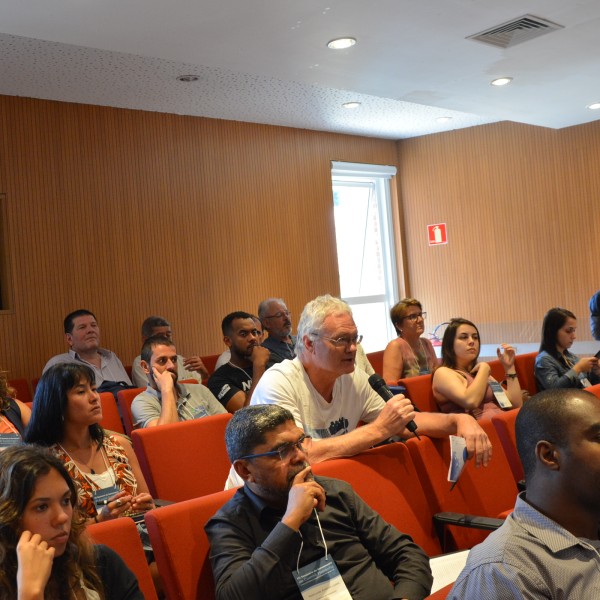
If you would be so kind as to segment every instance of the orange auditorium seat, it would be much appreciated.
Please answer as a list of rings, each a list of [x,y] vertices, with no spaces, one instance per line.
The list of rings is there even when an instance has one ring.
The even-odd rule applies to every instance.
[[[133,421],[131,411],[131,405],[136,396],[143,392],[145,388],[142,387],[138,388],[132,388],[118,391],[117,396],[117,400],[121,416],[122,416],[125,433],[130,437],[133,430]]]
[[[146,600],[158,600],[150,571],[137,528],[133,520],[127,517],[122,517],[87,526],[86,531],[95,543],[103,544],[114,550],[124,561],[129,568],[137,577],[140,589]]]
[[[588,391],[593,394],[597,397],[600,398],[600,384],[596,384],[585,389]]]
[[[403,443],[397,442],[372,449],[350,458],[341,458],[323,462],[313,465],[313,474],[341,479],[350,483],[359,496],[388,522],[400,530],[409,534],[418,545],[422,547],[429,556],[439,555],[442,551],[434,526],[432,513],[407,448]]]
[[[225,447],[224,436],[225,428],[232,415],[228,413],[199,418],[194,420],[136,430],[132,432],[133,445],[141,467],[153,497],[176,502],[216,492],[223,489],[230,469],[230,463]]]
[[[490,368],[490,374],[496,381],[501,382],[506,379],[505,371],[500,360],[496,359],[497,360],[488,361]]]
[[[451,485],[447,480],[450,461],[450,444],[447,437],[434,439],[423,436],[420,441],[415,438],[407,440],[407,445],[423,486],[426,496],[432,504],[433,513],[446,512],[479,515],[483,517],[500,518],[513,509],[518,491],[515,480],[499,438],[491,421],[478,421],[490,439],[493,449],[493,456],[489,466],[476,468],[472,460],[468,461],[455,487],[451,491]],[[466,549],[482,541],[488,535],[452,526],[446,528],[448,549]],[[443,540],[442,545],[446,546]]]
[[[537,382],[535,378],[534,370],[535,360],[538,354],[537,352],[523,354],[515,356],[515,367],[522,390],[528,390],[531,396],[538,392]]]
[[[214,372],[216,364],[220,354],[213,355],[208,355],[200,357],[210,376]]]
[[[434,398],[432,388],[432,374],[426,374],[399,380],[398,384],[405,387],[407,391],[406,395],[419,410],[425,412],[440,412],[437,404]]]
[[[103,428],[121,434],[125,433],[124,427],[120,416],[116,401],[112,393],[108,392],[99,393],[102,410],[102,420],[100,423]]]
[[[166,596],[169,600],[215,600],[214,583],[209,557],[210,544],[204,530],[204,526],[213,515],[232,497],[236,490],[230,489],[190,500],[158,508],[146,513],[145,518],[159,571],[165,588]]]
[[[32,402],[33,399],[32,396],[27,379],[23,378],[14,379],[8,380],[9,387],[13,388],[15,391],[15,398],[23,402]]]
[[[374,370],[377,374],[381,375],[383,371],[383,358],[384,350],[373,352],[366,354],[367,358]]]
[[[515,424],[519,409],[514,409],[505,412],[494,414],[491,419],[496,431],[516,482],[518,483],[524,479],[524,473],[522,464],[518,454],[516,445]]]

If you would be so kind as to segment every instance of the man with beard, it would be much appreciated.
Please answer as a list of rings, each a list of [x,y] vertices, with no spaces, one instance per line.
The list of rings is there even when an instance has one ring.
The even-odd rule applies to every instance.
[[[260,303],[258,309],[258,315],[261,321],[263,327],[268,333],[268,337],[261,345],[268,349],[271,353],[267,368],[286,359],[292,359],[296,357],[295,348],[296,338],[291,335],[292,325],[290,317],[290,312],[282,298],[269,298]]]
[[[150,427],[194,419],[209,415],[225,413],[224,409],[207,388],[201,384],[192,384],[188,386],[178,383],[177,353],[174,344],[169,338],[162,336],[152,336],[145,341],[141,353],[141,365],[148,377],[148,388],[135,398],[131,407],[133,422],[136,427]]]
[[[236,413],[227,426],[225,440],[229,457],[244,484],[204,527],[211,544],[210,556],[216,587],[216,596],[220,600],[243,597],[247,600],[284,600],[301,598],[300,586],[309,587],[310,578],[306,573],[327,571],[342,591],[347,590],[350,595],[338,595],[334,597],[370,600],[389,600],[396,598],[423,599],[430,593],[432,579],[427,556],[409,537],[387,523],[361,499],[346,482],[324,477],[313,478],[304,444],[306,437],[289,411],[279,406],[259,405],[244,408]]]
[[[230,360],[214,372],[208,382],[208,387],[225,408],[231,413],[249,404],[255,388],[266,369],[270,354],[268,350],[259,345],[259,334],[251,314],[241,311],[237,311],[227,315],[222,322],[223,340],[230,350],[231,354]]]
[[[93,369],[96,383],[99,392],[104,391],[114,392],[118,387],[126,388],[131,387],[131,381],[119,358],[111,351],[100,347],[100,330],[95,316],[90,310],[80,309],[69,313],[64,320],[64,328],[65,338],[70,348],[68,353],[57,355],[51,358],[44,367],[43,372],[53,365],[60,363],[83,363]]]

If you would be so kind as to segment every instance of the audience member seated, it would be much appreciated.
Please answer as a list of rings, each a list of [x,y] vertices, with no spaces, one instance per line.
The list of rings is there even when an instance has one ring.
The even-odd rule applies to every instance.
[[[99,424],[102,418],[101,404],[94,380],[94,373],[87,365],[66,363],[52,366],[44,373],[37,386],[31,418],[24,437],[26,442],[45,446],[64,463],[69,474],[78,484],[78,498],[80,507],[88,522],[99,522],[124,516],[131,516],[137,520],[145,550],[151,551],[143,523],[143,513],[155,507],[133,449],[127,438],[118,434],[107,435]]]
[[[258,307],[258,316],[262,324],[264,330],[268,331],[268,337],[262,342],[262,346],[268,349],[270,353],[270,357],[267,366],[268,367],[287,359],[292,359],[296,356],[295,349],[296,338],[291,335],[292,327],[292,323],[290,317],[290,312],[282,298],[269,298],[261,302]]]
[[[222,366],[226,364],[230,361],[231,357],[231,352],[228,347],[218,358],[215,365],[215,371]],[[260,346],[264,340],[265,334],[263,330],[262,324],[257,316],[251,315],[257,331],[257,338]]]
[[[477,361],[480,351],[480,337],[477,327],[467,319],[456,318],[451,320],[444,333],[442,344],[442,364],[434,373],[432,382],[433,394],[442,412],[449,413],[467,413],[477,419],[511,408],[520,407],[523,402],[523,396],[515,369],[515,349],[503,343],[497,350],[497,356],[505,370],[507,381],[505,390],[490,374],[490,367],[488,363]]]
[[[191,356],[186,358],[178,354],[177,362],[179,378],[183,380],[190,379],[195,379],[199,382],[208,378],[209,374],[200,357],[198,356]],[[160,336],[165,337],[172,341],[172,329],[170,323],[162,317],[158,316],[150,316],[142,323],[142,345],[149,337]],[[134,359],[132,366],[132,379],[134,384],[138,387],[146,387],[148,379],[147,374],[141,364],[141,354]]]
[[[422,336],[424,332],[424,320],[426,316],[419,301],[412,298],[405,298],[393,306],[389,314],[398,336],[388,344],[384,352],[382,377],[390,384],[396,384],[399,379],[433,373],[438,364],[435,352],[430,340]]]
[[[20,401],[10,397],[10,390],[6,379],[4,373],[0,371],[0,450],[20,443],[25,428],[29,421],[30,415],[30,409],[27,405]]]
[[[260,334],[255,324],[251,314],[241,311],[237,311],[227,315],[222,322],[222,328],[223,338],[231,353],[229,362],[217,369],[209,378],[208,387],[215,396],[231,414],[240,408],[249,404],[256,386],[265,372],[270,355],[270,351],[260,345]]]
[[[60,363],[70,363],[85,364],[93,369],[99,392],[107,391],[116,394],[117,390],[132,387],[131,381],[120,360],[113,352],[100,347],[100,330],[95,315],[86,309],[79,309],[69,314],[64,320],[64,331],[66,340],[70,348],[69,352],[52,357],[46,364],[43,370],[44,372],[54,365]]]
[[[347,483],[336,479],[312,476],[305,444],[306,436],[289,411],[277,406],[250,406],[239,411],[233,416],[226,429],[226,444],[229,457],[244,484],[204,527],[211,544],[210,557],[214,575],[217,599],[242,598],[249,600],[283,600],[300,598],[300,593],[316,583],[315,571],[322,575],[323,565],[328,564],[331,578],[337,577],[341,589],[335,597],[381,600],[396,598],[423,599],[430,593],[432,579],[428,557],[409,537],[387,523],[359,497]],[[350,594],[340,595],[345,588]]]
[[[40,447],[22,445],[9,448],[0,454],[0,513],[1,517],[0,536],[0,598],[22,600],[75,598],[79,599],[144,600],[136,578],[115,552],[103,545],[93,546],[84,533],[84,523],[76,507],[78,493],[74,483],[60,461]]]
[[[539,390],[558,388],[585,388],[600,382],[600,367],[596,356],[580,358],[568,350],[572,345],[576,338],[577,321],[575,316],[571,311],[560,308],[551,308],[545,316],[542,326],[542,340],[539,353],[535,361],[535,375]]]
[[[294,360],[276,364],[264,374],[253,395],[252,404],[279,404],[291,412],[297,425],[308,435],[306,445],[313,463],[333,458],[354,455],[394,436],[409,437],[414,436],[406,427],[411,420],[415,421],[419,433],[439,437],[453,434],[466,438],[469,457],[475,455],[477,464],[487,464],[491,451],[489,440],[482,428],[468,415],[450,415],[416,412],[410,401],[401,394],[386,402],[369,386],[368,376],[360,369],[355,369],[356,349],[361,340],[354,322],[350,306],[339,299],[325,294],[306,304],[298,325],[297,356]],[[231,487],[242,484],[232,469],[226,487]],[[358,428],[360,421],[366,424]]]
[[[208,388],[201,384],[192,384],[186,386],[178,382],[178,357],[175,346],[169,338],[161,336],[152,336],[145,341],[141,353],[141,365],[146,375],[147,388],[132,401],[131,410],[134,427],[149,427],[189,420],[227,412],[215,398]]]
[[[556,389],[539,393],[525,403],[516,419],[517,448],[525,471],[527,489],[517,499],[514,510],[499,529],[495,531],[482,543],[471,550],[466,565],[447,598],[454,600],[475,598],[582,599],[600,598],[600,544],[598,524],[600,520],[600,460],[598,452],[598,432],[600,428],[600,401],[587,391],[575,389]]]
[[[591,297],[589,302],[590,316],[590,325],[592,337],[596,340],[600,341],[600,290]]]

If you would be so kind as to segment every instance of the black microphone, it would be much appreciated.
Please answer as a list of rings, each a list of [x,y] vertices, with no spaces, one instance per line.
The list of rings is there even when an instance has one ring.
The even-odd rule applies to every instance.
[[[382,377],[376,373],[373,373],[368,380],[370,385],[386,403],[395,396],[394,395]],[[418,438],[420,439],[416,432],[417,426],[413,419],[406,424],[406,428]]]

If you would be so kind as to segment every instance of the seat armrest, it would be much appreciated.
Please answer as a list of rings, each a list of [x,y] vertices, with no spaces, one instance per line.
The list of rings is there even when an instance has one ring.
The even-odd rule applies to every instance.
[[[434,515],[434,521],[436,526],[452,525],[492,531],[499,528],[504,523],[503,519],[464,514],[462,513],[442,512]]]

